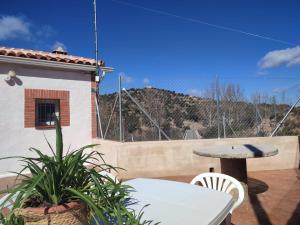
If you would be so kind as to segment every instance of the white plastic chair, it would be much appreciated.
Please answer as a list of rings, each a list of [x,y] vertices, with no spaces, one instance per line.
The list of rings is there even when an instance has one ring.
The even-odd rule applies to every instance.
[[[233,210],[239,206],[240,206],[244,199],[245,195],[244,189],[240,182],[234,178],[230,176],[224,174],[216,173],[204,173],[197,175],[191,182],[191,184],[196,184],[201,183],[203,187],[209,188],[215,190],[223,192],[230,194],[231,190],[237,189],[238,193],[238,198],[235,202],[231,210],[230,209],[230,214],[232,214]]]
[[[12,197],[12,198],[3,205],[2,208],[6,208],[10,210],[12,209],[15,201],[19,192],[18,192],[13,196]],[[10,194],[7,194],[3,196],[0,199],[0,205],[2,205],[6,200]]]
[[[11,210],[12,210],[14,203],[19,192],[17,192],[14,196],[1,207],[0,210],[1,212],[4,209],[6,209],[10,211]],[[7,198],[10,194],[7,194],[3,196],[0,199],[0,205],[1,205],[5,202]],[[2,225],[1,222],[0,225]]]
[[[109,178],[113,180],[117,183],[119,183],[119,180],[112,174],[104,170],[98,173],[101,174],[101,175]]]

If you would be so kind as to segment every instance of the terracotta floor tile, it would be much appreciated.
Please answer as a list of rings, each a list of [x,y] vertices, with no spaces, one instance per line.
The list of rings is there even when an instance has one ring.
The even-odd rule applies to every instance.
[[[237,209],[233,212],[232,223],[235,225],[300,225],[300,170],[278,170],[276,171],[265,171],[251,172],[247,175],[250,177],[249,192],[249,198]],[[188,182],[195,176],[179,176],[177,177],[165,177],[165,179],[180,181],[184,182]]]
[[[300,170],[293,170],[262,171],[254,172],[249,172],[249,195],[247,200],[237,209],[233,212],[232,223],[235,225],[300,225]],[[162,179],[174,180],[189,183],[195,175],[185,176],[163,177]],[[3,180],[0,180],[0,190],[13,184],[14,180],[10,179]]]

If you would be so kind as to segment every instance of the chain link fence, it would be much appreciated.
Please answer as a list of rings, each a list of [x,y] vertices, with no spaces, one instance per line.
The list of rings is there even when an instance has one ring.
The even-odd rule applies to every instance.
[[[121,118],[120,120],[119,95],[118,91],[100,96],[99,103],[101,122],[105,139],[128,141],[142,141],[163,140],[170,139],[175,140],[186,139],[219,138],[251,137],[258,136],[269,136],[300,96],[299,84],[280,92],[265,93],[255,92],[250,96],[246,97],[239,85],[229,84],[221,84],[215,79],[209,87],[199,95],[187,94],[180,93],[170,90],[152,87],[136,88],[129,88],[121,93]],[[276,134],[277,135],[300,135],[300,108],[298,103],[293,109]]]

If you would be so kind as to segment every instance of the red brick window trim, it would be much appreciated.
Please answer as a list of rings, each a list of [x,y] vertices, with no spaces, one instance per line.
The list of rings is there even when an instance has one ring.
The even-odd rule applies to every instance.
[[[96,95],[95,90],[96,92],[96,87],[97,85],[95,81],[95,77],[93,76],[91,76],[91,118],[92,134],[92,138],[96,138],[97,136],[97,123],[96,108],[95,101]]]
[[[25,93],[24,95],[25,99],[24,114],[24,124],[25,128],[35,127],[38,129],[51,128],[54,126],[52,125],[43,125],[41,126],[37,124],[37,104],[36,104],[38,100],[57,100],[59,103],[59,114],[61,125],[62,126],[70,126],[70,115],[69,96],[69,91],[56,90],[34,89],[25,89]]]

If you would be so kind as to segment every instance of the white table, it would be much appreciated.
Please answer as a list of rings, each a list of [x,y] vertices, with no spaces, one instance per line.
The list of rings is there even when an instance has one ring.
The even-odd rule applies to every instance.
[[[170,181],[155,179],[149,179],[140,178],[132,180],[123,183],[135,188],[136,192],[132,192],[130,196],[139,201],[138,203],[129,207],[133,209],[138,213],[144,205],[150,204],[148,207],[144,208],[144,212],[143,219],[153,220],[156,222],[161,222],[160,225],[216,225],[221,223],[227,216],[234,203],[231,195],[206,188],[185,183]]]

